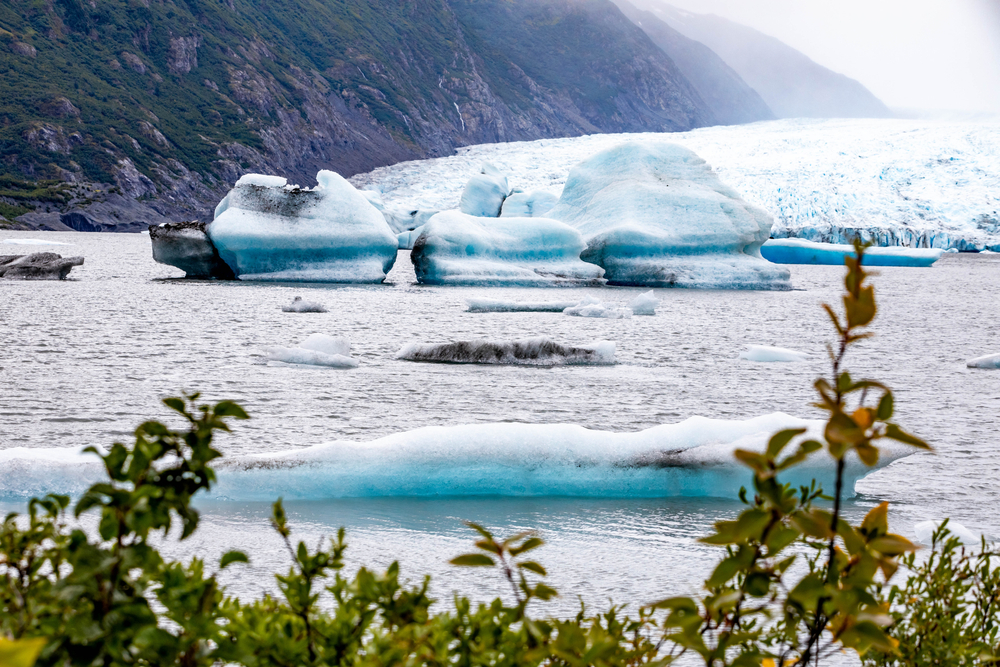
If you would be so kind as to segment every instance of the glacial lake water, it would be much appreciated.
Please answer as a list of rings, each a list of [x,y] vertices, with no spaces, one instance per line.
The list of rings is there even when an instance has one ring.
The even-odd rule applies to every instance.
[[[67,282],[0,282],[0,447],[72,447],[126,440],[141,420],[168,417],[160,398],[198,390],[206,398],[239,400],[253,416],[220,441],[226,453],[273,452],[334,440],[367,440],[418,427],[492,422],[567,423],[614,431],[634,431],[696,415],[737,420],[778,411],[814,419],[812,380],[826,369],[824,346],[833,332],[819,304],[839,298],[842,268],[792,265],[792,292],[656,290],[662,303],[656,316],[617,320],[574,318],[557,313],[472,314],[463,311],[469,296],[525,300],[571,300],[588,295],[624,303],[644,289],[530,289],[438,288],[417,285],[405,250],[384,286],[353,286],[184,281],[179,270],[153,263],[147,235],[17,232],[0,231],[0,255],[48,250],[87,258]],[[966,359],[1000,351],[1000,255],[947,255],[930,269],[884,268],[874,280],[880,305],[875,338],[862,344],[847,362],[854,375],[882,379],[896,391],[898,422],[934,444],[935,454],[914,454],[862,480],[847,512],[855,518],[881,500],[890,500],[892,529],[912,536],[917,521],[948,517],[996,539],[1000,535],[1000,371],[966,369]],[[449,567],[446,560],[466,550],[473,540],[462,520],[480,521],[502,534],[536,528],[549,543],[537,554],[562,596],[547,607],[551,613],[574,614],[580,599],[598,606],[610,599],[632,605],[695,589],[720,553],[694,541],[712,522],[739,512],[738,502],[723,499],[437,498],[316,499],[288,504],[296,534],[311,543],[347,526],[350,563],[381,567],[397,557],[411,581],[428,572],[442,582],[431,590],[446,600],[452,587],[480,597],[505,592],[501,581]],[[420,364],[395,359],[404,342],[443,342],[478,338],[511,339],[542,335],[567,344],[607,339],[617,343],[617,365],[540,368]],[[167,547],[179,555],[214,557],[228,549],[243,548],[255,557],[250,567],[227,570],[229,590],[245,596],[274,588],[269,573],[288,568],[287,556],[268,525],[268,504],[203,502],[203,527],[187,543]],[[316,332],[349,338],[359,368],[352,370],[266,364],[265,347],[294,344]],[[807,350],[814,360],[794,365],[738,361],[738,353],[751,343]],[[296,296],[323,303],[329,313],[289,315],[279,308]],[[71,246],[4,245],[4,239],[51,239]],[[0,511],[20,509],[22,501],[0,500]]]

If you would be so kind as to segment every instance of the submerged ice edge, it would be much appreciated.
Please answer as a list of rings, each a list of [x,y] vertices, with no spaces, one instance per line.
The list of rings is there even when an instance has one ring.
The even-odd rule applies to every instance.
[[[224,458],[217,463],[218,483],[205,498],[232,501],[271,501],[279,496],[299,500],[377,497],[493,496],[562,496],[636,498],[657,497],[737,497],[740,487],[751,484],[751,473],[732,456],[737,448],[762,451],[774,431],[804,426],[810,438],[820,435],[823,423],[774,413],[746,420],[720,420],[697,417],[636,432],[607,432],[566,424],[493,423],[443,427],[425,427],[366,442],[336,441],[296,450]],[[78,495],[103,475],[98,458],[79,449],[20,449],[0,450],[0,464],[7,474],[0,478],[0,498],[20,499],[52,492]],[[826,488],[832,488],[835,465],[826,453],[817,453],[801,466],[782,476],[782,480],[799,486],[815,479]],[[852,456],[846,468],[846,488],[850,489],[872,470]],[[884,447],[877,469],[912,452],[902,445]]]

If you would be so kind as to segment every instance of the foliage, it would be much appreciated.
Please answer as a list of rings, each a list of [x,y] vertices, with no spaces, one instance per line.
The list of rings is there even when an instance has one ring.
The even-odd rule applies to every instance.
[[[226,595],[218,581],[218,570],[249,560],[244,552],[226,552],[213,572],[197,557],[186,563],[164,559],[150,540],[177,527],[182,541],[195,532],[200,518],[190,501],[214,483],[215,433],[228,430],[227,420],[247,417],[234,402],[197,406],[198,394],[163,401],[188,423],[183,432],[151,420],[137,427],[134,446],[116,444],[101,456],[109,480],[94,485],[75,503],[74,516],[96,512],[98,536],[67,524],[68,496],[52,495],[29,502],[27,516],[9,515],[0,527],[0,657],[28,664],[39,647],[38,665],[206,667],[219,664],[270,667],[425,665],[432,666],[661,667],[683,656],[711,667],[753,665],[765,667],[816,664],[833,650],[854,649],[870,665],[986,664],[997,649],[1000,570],[987,554],[966,553],[951,539],[922,564],[913,557],[914,544],[888,531],[887,504],[880,504],[856,527],[841,517],[842,477],[848,455],[874,466],[884,438],[924,448],[928,446],[894,424],[892,392],[878,381],[854,381],[842,368],[847,349],[863,338],[876,313],[874,292],[862,267],[864,247],[848,263],[843,316],[826,307],[840,337],[831,352],[832,377],[817,380],[818,406],[829,414],[821,437],[813,439],[800,428],[775,433],[763,452],[738,451],[735,456],[753,472],[753,496],[740,492],[747,507],[734,521],[720,521],[703,542],[726,549],[700,595],[668,598],[628,616],[618,605],[592,616],[583,607],[573,619],[549,618],[535,610],[559,593],[543,582],[548,572],[532,555],[544,542],[530,531],[501,539],[479,524],[467,524],[477,533],[476,550],[453,558],[454,566],[494,568],[511,593],[477,605],[457,594],[448,610],[434,611],[427,577],[418,585],[402,584],[397,562],[380,574],[363,567],[351,576],[344,575],[345,531],[313,548],[294,540],[281,499],[273,505],[272,524],[287,549],[291,566],[276,578],[278,594],[247,602]],[[828,456],[839,473],[832,498],[814,485],[793,489],[778,476],[811,456]],[[912,572],[905,585],[882,595],[901,563]]]
[[[903,586],[893,584],[887,598],[893,623],[889,633],[898,643],[898,654],[875,653],[866,657],[864,664],[869,667],[892,667],[899,666],[928,667],[938,665],[965,667],[1000,663],[1000,552],[988,548],[984,538],[979,549],[962,546],[958,538],[950,534],[946,521],[934,532],[931,551],[923,560],[910,553],[902,561],[902,566],[910,572]]]

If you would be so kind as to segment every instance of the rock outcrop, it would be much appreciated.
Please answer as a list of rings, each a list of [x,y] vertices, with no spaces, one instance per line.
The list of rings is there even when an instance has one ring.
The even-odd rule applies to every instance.
[[[28,255],[0,256],[0,278],[22,280],[65,280],[73,267],[83,265],[84,257],[72,257],[66,258],[54,253],[43,252]]]
[[[230,280],[235,278],[234,272],[220,257],[206,230],[206,223],[195,221],[174,223],[166,223],[149,228],[153,259],[159,263],[176,267],[185,271],[187,278],[212,278]]]

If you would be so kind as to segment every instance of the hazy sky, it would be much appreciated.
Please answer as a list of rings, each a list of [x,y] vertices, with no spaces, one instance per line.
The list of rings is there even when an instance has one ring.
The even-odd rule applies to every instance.
[[[891,108],[1000,112],[1000,0],[665,0],[669,4],[697,13],[714,13],[762,31],[805,53],[819,64],[859,80]]]

